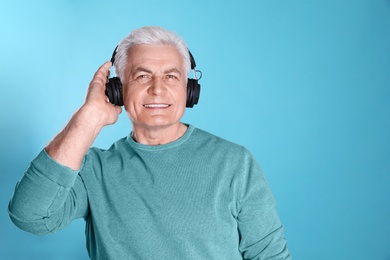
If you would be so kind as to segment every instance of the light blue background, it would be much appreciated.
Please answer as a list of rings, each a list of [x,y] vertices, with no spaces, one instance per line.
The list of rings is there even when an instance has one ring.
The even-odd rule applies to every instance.
[[[278,202],[278,208],[294,259],[355,259],[390,259],[390,0],[322,0],[182,1],[145,0],[141,1],[41,1],[1,1],[0,8],[0,51],[1,55],[0,150],[0,259],[87,259],[83,220],[76,221],[68,228],[56,234],[42,237],[31,235],[16,228],[8,218],[7,205],[15,185],[32,159],[67,122],[74,111],[82,104],[88,84],[96,69],[109,58],[116,44],[133,29],[146,25],[159,25],[178,32],[185,38],[203,74],[201,81],[202,89],[199,105],[187,112],[184,121],[245,146],[251,150],[262,166]],[[130,130],[129,120],[123,112],[118,123],[103,130],[94,145],[106,148],[115,140],[128,134]]]

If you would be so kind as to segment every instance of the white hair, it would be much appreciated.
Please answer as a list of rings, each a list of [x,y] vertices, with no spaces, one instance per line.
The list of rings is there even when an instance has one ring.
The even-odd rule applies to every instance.
[[[191,69],[191,65],[188,48],[186,42],[176,33],[157,26],[147,26],[132,31],[129,35],[119,42],[118,47],[116,51],[114,64],[115,68],[115,73],[122,81],[124,76],[124,72],[126,68],[128,60],[128,51],[132,46],[144,44],[147,45],[168,45],[176,47],[179,52],[183,58],[184,67],[188,73]]]

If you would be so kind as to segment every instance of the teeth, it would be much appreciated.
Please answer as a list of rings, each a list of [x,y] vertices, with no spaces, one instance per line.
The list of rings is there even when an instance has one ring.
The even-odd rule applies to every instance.
[[[149,108],[165,108],[169,106],[168,104],[145,104],[144,107]]]

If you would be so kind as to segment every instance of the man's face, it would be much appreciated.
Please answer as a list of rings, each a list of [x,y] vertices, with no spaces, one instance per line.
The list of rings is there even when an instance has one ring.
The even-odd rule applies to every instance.
[[[148,128],[165,127],[179,124],[185,110],[186,100],[186,81],[187,77],[183,62],[183,58],[175,47],[167,45],[137,45],[130,48],[128,52],[128,64],[125,71],[123,82],[123,89],[124,105],[128,115],[132,122],[134,127]]]

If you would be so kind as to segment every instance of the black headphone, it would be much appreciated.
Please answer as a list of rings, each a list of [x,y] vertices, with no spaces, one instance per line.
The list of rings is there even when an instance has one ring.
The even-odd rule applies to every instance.
[[[106,84],[106,90],[105,92],[110,102],[115,105],[119,106],[123,106],[122,85],[121,81],[120,81],[119,77],[111,77]],[[186,107],[191,108],[198,103],[199,98],[200,94],[200,85],[198,82],[198,78],[192,79],[188,78],[187,87],[187,92]],[[190,51],[189,51],[191,70],[193,70],[196,78],[196,72],[201,72],[196,70],[196,63]],[[116,52],[118,47],[117,46],[114,51],[111,59],[112,65],[114,65]]]

